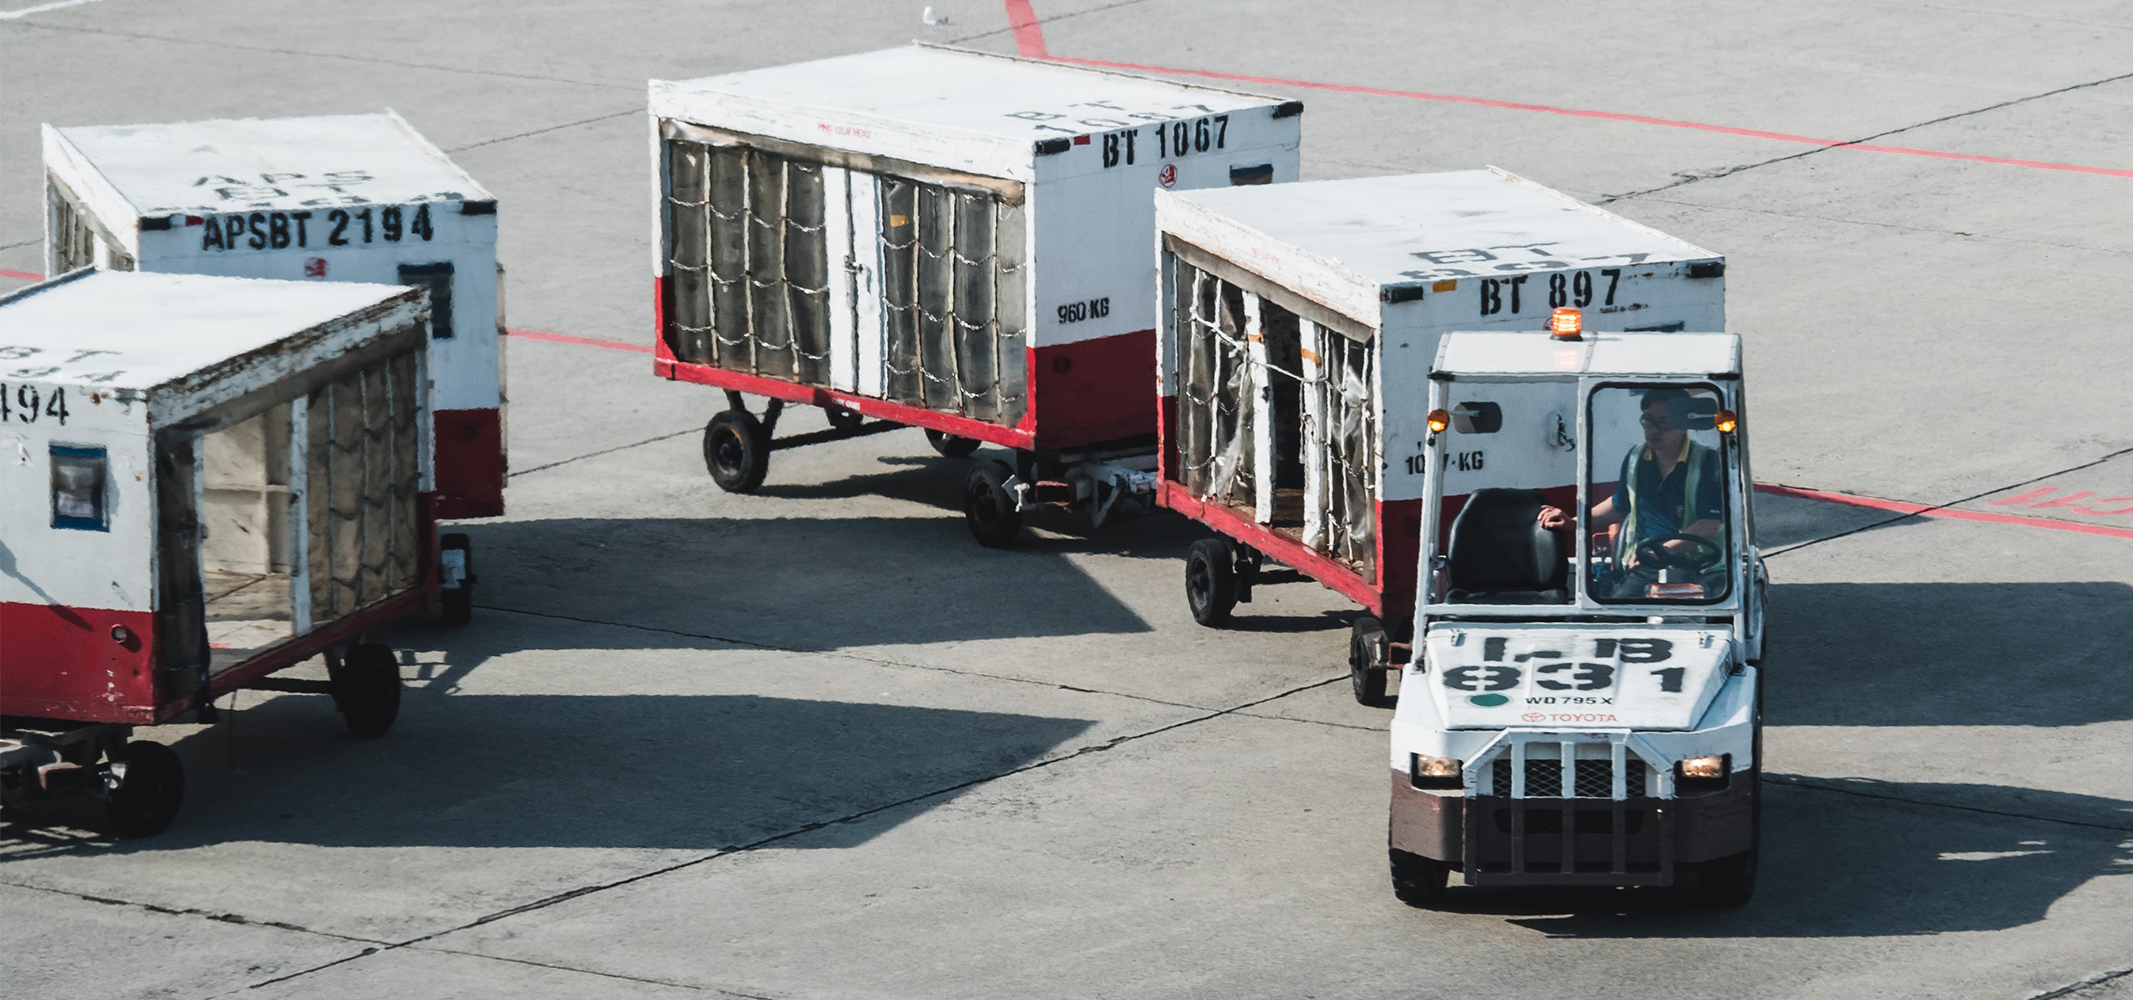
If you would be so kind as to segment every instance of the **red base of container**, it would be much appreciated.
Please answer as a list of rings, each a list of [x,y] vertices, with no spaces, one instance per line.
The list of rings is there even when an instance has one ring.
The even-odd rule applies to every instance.
[[[502,493],[505,483],[500,409],[462,409],[435,411],[435,474],[437,498],[436,516],[441,519],[452,519],[501,516],[504,512]]]

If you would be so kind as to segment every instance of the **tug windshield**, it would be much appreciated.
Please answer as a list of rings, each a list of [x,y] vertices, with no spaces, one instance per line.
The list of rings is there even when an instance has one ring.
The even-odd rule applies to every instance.
[[[1603,386],[1592,393],[1589,404],[1590,507],[1587,512],[1587,593],[1601,602],[1704,603],[1725,599],[1728,591],[1731,535],[1726,452],[1714,419],[1723,405],[1715,386],[1679,385]]]

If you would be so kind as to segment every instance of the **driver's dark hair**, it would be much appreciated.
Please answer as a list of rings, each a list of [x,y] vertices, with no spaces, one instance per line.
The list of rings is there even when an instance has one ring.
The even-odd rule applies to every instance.
[[[1653,388],[1643,392],[1640,398],[1639,409],[1648,409],[1656,405],[1665,405],[1676,399],[1687,399],[1689,394],[1684,390],[1677,388]]]

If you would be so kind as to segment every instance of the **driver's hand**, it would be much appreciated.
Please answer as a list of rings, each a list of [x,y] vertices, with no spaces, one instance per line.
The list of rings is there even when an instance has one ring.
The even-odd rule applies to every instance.
[[[1538,513],[1538,522],[1541,527],[1548,530],[1561,530],[1569,525],[1570,520],[1565,511],[1553,506],[1543,506]]]

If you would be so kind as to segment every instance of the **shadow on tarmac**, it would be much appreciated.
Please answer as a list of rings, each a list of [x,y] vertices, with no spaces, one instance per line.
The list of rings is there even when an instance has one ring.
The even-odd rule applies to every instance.
[[[569,519],[464,525],[475,545],[480,605],[655,627],[805,650],[1008,638],[1149,632],[1149,624],[1057,551],[982,549],[972,541],[960,520],[913,518]],[[644,640],[632,634],[616,639],[633,647]]]
[[[1454,883],[1441,910],[1508,917],[1513,924],[1563,937],[1605,938],[1871,937],[2005,929],[2042,921],[2051,906],[2095,877],[2133,874],[2133,803],[2082,795],[1985,785],[1811,779],[1822,788],[1788,787],[1786,775],[1765,782],[1761,868],[1755,898],[1737,911],[1703,908],[1682,889],[1598,889],[1555,892],[1467,888]],[[1990,810],[2024,809],[2028,815],[1993,815],[1917,805],[1920,800]],[[2029,818],[2040,813],[2072,822]]]
[[[342,847],[630,848],[711,851],[818,824],[829,824],[793,847],[853,847],[954,796],[950,793],[846,824],[835,820],[1033,763],[1090,728],[1088,719],[751,696],[440,695],[411,685],[399,723],[381,740],[354,741],[324,696],[282,696],[235,712],[235,734],[218,725],[176,743],[191,778],[187,800],[174,826],[156,838],[95,845],[96,852],[174,851],[214,844],[259,841]],[[78,800],[9,813],[7,858],[33,845],[89,847],[78,835],[42,836],[40,829],[104,830],[100,806]]]
[[[1770,725],[1865,726],[2067,726],[2133,719],[2133,663],[2124,654],[2126,623],[2133,620],[2133,586],[2115,582],[1958,584],[1778,584],[1770,590],[1765,712]]]

